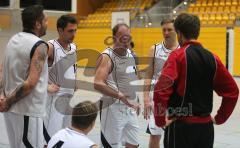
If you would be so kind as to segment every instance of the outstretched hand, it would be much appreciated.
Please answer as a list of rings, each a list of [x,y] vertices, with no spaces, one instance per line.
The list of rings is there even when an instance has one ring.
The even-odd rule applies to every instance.
[[[129,98],[128,100],[129,96],[125,96],[124,94],[120,93],[119,92],[119,97],[118,97],[120,101],[121,101],[126,105],[129,107],[130,107],[136,110],[137,111],[141,110],[140,109],[140,104],[136,103],[133,103],[129,102]]]
[[[49,84],[48,87],[48,92],[51,93],[57,93],[55,92],[59,91],[60,87],[58,85],[54,84]]]
[[[148,98],[144,98],[144,112],[143,113],[144,119],[148,120],[149,118],[150,120],[150,116],[151,114],[153,109],[152,105],[150,101],[150,100],[149,96]]]

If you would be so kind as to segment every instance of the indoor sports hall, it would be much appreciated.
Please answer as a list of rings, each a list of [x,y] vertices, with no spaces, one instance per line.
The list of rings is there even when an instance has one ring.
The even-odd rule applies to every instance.
[[[113,42],[112,31],[113,26],[119,23],[125,23],[131,27],[131,38],[134,43],[133,50],[139,59],[138,68],[140,71],[139,89],[138,93],[141,106],[141,111],[139,117],[140,135],[139,148],[148,148],[149,136],[146,132],[148,122],[143,117],[143,92],[141,88],[144,84],[143,81],[144,73],[148,65],[147,59],[150,47],[155,44],[163,41],[161,26],[161,21],[168,18],[175,18],[182,13],[189,13],[197,15],[201,22],[201,29],[198,41],[202,43],[205,48],[217,55],[233,77],[240,89],[240,0],[47,0],[0,0],[0,63],[4,60],[5,52],[5,48],[10,38],[18,32],[22,31],[21,16],[21,11],[27,7],[36,4],[40,4],[44,6],[44,10],[48,17],[48,23],[47,32],[42,40],[47,41],[58,37],[56,26],[57,19],[62,15],[67,14],[76,17],[78,21],[78,25],[74,42],[77,46],[77,84],[79,88],[75,93],[70,104],[76,104],[82,101],[89,100],[96,103],[102,95],[93,88],[94,72],[97,60],[101,52],[107,47],[112,46]],[[227,122],[221,125],[214,125],[214,148],[240,148],[240,101],[238,100],[236,107]],[[0,112],[0,148],[10,148],[5,124],[3,114]],[[93,141],[100,145],[100,120],[98,115],[95,126],[88,136]],[[214,94],[212,115],[215,115],[221,103],[222,98],[215,93]],[[161,138],[161,147],[163,147],[163,138]]]

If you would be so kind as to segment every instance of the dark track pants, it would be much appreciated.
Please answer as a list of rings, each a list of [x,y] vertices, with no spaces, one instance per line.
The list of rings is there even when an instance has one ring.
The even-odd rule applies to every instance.
[[[182,121],[176,121],[174,122],[166,128],[164,138],[164,148],[213,148],[214,138],[214,130],[213,123],[194,123],[195,124],[186,123]]]

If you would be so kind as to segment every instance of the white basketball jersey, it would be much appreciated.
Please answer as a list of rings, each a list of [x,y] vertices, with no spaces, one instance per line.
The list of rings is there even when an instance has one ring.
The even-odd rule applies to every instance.
[[[137,98],[136,93],[137,89],[137,85],[136,84],[139,79],[138,80],[137,74],[135,60],[133,56],[131,51],[128,48],[126,56],[121,56],[114,52],[112,48],[108,48],[101,54],[107,54],[110,58],[112,62],[113,65],[111,66],[113,67],[111,72],[108,76],[107,81],[108,86],[112,87],[114,89],[123,93],[124,95],[129,96],[129,99],[134,100]],[[105,98],[109,98],[109,97],[104,95],[103,97]]]
[[[154,60],[153,65],[154,63],[154,69],[153,67],[154,71],[153,76],[151,84],[154,86],[157,80],[161,73],[162,67],[163,69],[164,64],[168,58],[168,57],[172,50],[168,49],[165,47],[163,42],[161,43],[155,44]],[[179,48],[179,47],[180,46],[176,47]]]
[[[26,80],[29,74],[30,65],[31,63],[31,59],[36,48],[41,44],[46,44],[42,39],[31,33],[24,32],[20,32],[13,36],[9,41],[6,47],[5,57],[3,67],[4,65],[3,80],[3,90],[6,96],[10,96],[15,90],[20,88]],[[45,116],[45,111],[47,100],[47,89],[48,81],[47,83],[48,74],[47,61],[47,57],[42,69],[42,73],[41,71],[40,77],[37,84],[31,92],[12,106],[9,111],[18,114],[36,117],[41,117]],[[47,46],[46,51],[47,53]]]
[[[75,76],[76,70],[76,64],[75,66],[76,60],[76,45],[72,43],[70,45],[70,49],[67,53],[57,40],[49,40],[51,41],[47,41],[52,44],[54,49],[54,61],[51,67],[49,67],[49,83],[52,83],[60,85],[60,89],[57,93],[56,95],[60,96],[68,94],[69,95],[73,95],[74,92],[76,75]],[[70,66],[69,68],[68,63],[75,63],[71,65]],[[70,83],[70,84],[66,86],[66,83]],[[67,79],[70,80],[72,81],[67,81]]]
[[[48,144],[48,148],[59,148],[57,147],[66,148],[91,148],[91,147],[96,144],[88,138],[85,134],[81,133],[78,132],[69,128],[65,128],[56,133],[51,139]]]

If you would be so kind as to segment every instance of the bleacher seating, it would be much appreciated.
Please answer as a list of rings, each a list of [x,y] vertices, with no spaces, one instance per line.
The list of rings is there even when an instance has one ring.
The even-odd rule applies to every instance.
[[[236,19],[239,19],[240,17],[240,0],[198,0],[194,3],[191,3],[189,6],[187,11],[190,13],[197,14],[199,17],[201,21],[203,26],[231,26],[235,24]]]
[[[139,12],[143,11],[148,8],[152,5],[153,0],[144,0],[140,1],[136,0],[125,0],[121,1],[117,0],[111,0],[111,1],[104,4],[103,7],[97,9],[93,14],[89,14],[86,19],[84,19],[80,20],[79,25],[80,28],[98,28],[102,27],[105,28],[109,28],[111,24],[111,15],[113,11],[126,11],[124,10],[130,11],[131,19],[133,19],[136,15]]]

